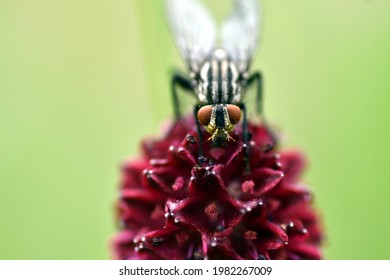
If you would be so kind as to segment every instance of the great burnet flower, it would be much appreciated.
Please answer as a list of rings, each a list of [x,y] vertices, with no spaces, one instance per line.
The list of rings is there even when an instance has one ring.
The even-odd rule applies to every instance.
[[[147,139],[142,142],[142,156],[125,162],[122,169],[122,178],[117,211],[122,230],[113,239],[112,246],[114,257],[118,259],[320,259],[322,232],[317,215],[312,205],[312,197],[308,189],[297,180],[304,166],[304,160],[301,154],[295,151],[279,151],[274,135],[264,126],[249,123],[251,138],[249,145],[250,173],[246,167],[244,146],[241,129],[238,125],[231,134],[234,140],[227,142],[225,146],[214,146],[211,140],[203,143],[205,160],[204,164],[198,165],[198,145],[196,129],[193,117],[187,117],[175,123],[162,139]]]

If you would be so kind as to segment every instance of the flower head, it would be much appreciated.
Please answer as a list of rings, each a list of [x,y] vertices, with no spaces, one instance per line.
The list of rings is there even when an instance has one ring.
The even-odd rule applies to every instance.
[[[275,138],[266,127],[249,123],[248,128],[251,135],[249,146],[249,159],[250,173],[246,168],[244,145],[239,125],[231,133],[233,140],[222,146],[217,146],[212,141],[202,142],[205,159],[204,164],[198,165],[198,144],[195,124],[192,116],[178,120],[162,139],[152,139],[144,140],[142,146],[142,156],[124,163],[122,171],[122,179],[118,204],[118,217],[122,227],[120,232],[114,237],[113,246],[114,257],[120,259],[321,259],[320,247],[322,234],[317,215],[313,208],[310,193],[298,180],[304,165],[304,159],[300,153],[293,151],[278,151]]]

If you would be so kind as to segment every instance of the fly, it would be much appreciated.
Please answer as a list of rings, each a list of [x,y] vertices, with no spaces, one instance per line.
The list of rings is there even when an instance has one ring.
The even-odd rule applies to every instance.
[[[247,126],[247,107],[244,100],[248,87],[256,83],[257,88],[256,103],[256,113],[260,116],[262,112],[262,76],[260,72],[249,73],[249,69],[258,44],[261,24],[258,0],[235,0],[233,11],[224,21],[218,31],[214,21],[206,7],[196,0],[167,0],[167,9],[170,26],[177,46],[189,69],[189,78],[179,73],[173,75],[171,82],[175,119],[181,118],[177,88],[179,86],[193,95],[197,101],[194,110],[199,142],[199,162],[203,159],[202,145],[203,141],[201,126],[205,127],[206,131],[211,135],[208,140],[220,145],[227,141],[234,140],[229,134],[242,119],[243,139],[247,164],[249,155],[248,145],[249,137]]]

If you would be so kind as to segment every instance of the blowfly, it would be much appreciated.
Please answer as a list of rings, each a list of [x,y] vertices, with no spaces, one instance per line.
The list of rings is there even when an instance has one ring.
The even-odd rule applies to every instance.
[[[259,116],[262,112],[262,76],[260,72],[249,73],[249,69],[258,44],[261,25],[259,0],[235,0],[233,10],[229,16],[224,20],[218,30],[214,21],[206,7],[200,2],[196,0],[167,0],[168,21],[176,44],[189,69],[189,78],[179,73],[173,75],[171,83],[175,118],[179,119],[181,115],[177,87],[178,86],[195,96],[197,103],[194,107],[194,115],[197,127],[199,148],[199,161],[203,160],[202,147],[203,140],[201,126],[205,127],[206,131],[212,136],[208,139],[221,146],[227,141],[234,140],[229,134],[240,121],[242,121],[246,160],[249,156],[248,147],[249,135],[247,127],[247,107],[243,100],[250,85],[256,84],[256,111]]]

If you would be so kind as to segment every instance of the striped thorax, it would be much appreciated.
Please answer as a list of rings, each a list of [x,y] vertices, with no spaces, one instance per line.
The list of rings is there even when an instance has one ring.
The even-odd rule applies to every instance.
[[[229,103],[240,101],[241,89],[238,84],[239,74],[237,67],[227,54],[227,52],[221,49],[216,49],[211,54],[209,58],[203,64],[200,71],[198,89],[198,97],[200,101],[208,104]]]

